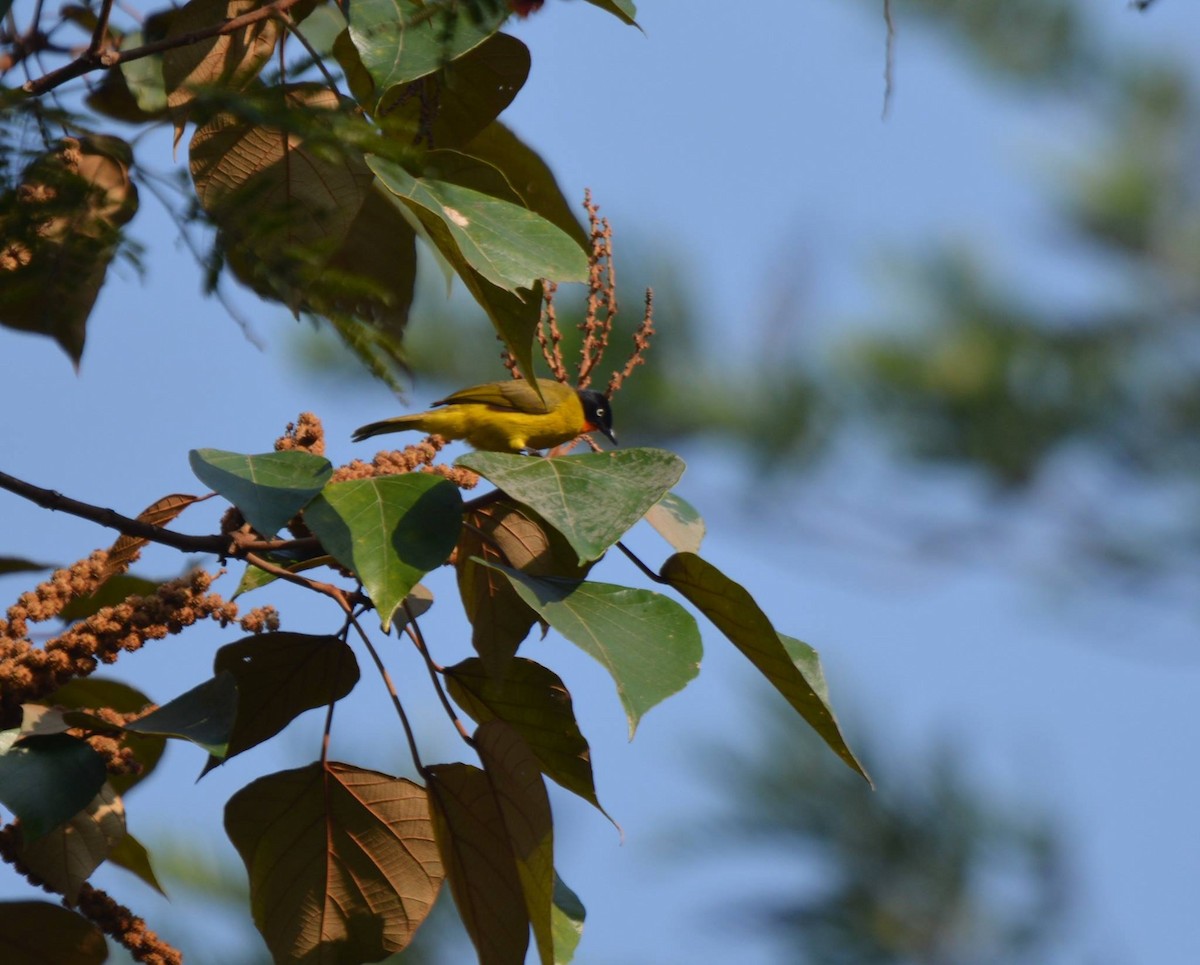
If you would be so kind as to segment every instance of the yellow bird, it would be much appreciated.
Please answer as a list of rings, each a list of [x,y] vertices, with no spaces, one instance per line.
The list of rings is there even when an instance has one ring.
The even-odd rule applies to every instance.
[[[505,452],[550,448],[568,442],[588,431],[599,431],[615,444],[617,440],[613,431],[611,403],[604,395],[593,390],[579,389],[548,379],[537,379],[543,399],[525,379],[515,379],[488,383],[460,390],[433,404],[444,408],[372,422],[355,430],[353,440],[357,442],[379,434],[412,430],[463,440],[478,450]]]

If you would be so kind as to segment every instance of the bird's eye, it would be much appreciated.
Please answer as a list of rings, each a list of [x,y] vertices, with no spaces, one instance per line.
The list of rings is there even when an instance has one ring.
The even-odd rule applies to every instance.
[[[603,408],[597,408],[596,412],[597,416],[601,416],[602,418],[605,414],[605,409]]]

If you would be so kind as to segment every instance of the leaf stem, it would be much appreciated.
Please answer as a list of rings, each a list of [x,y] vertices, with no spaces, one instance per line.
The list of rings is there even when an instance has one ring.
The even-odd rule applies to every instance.
[[[444,669],[433,660],[428,650],[414,614],[405,600],[404,605],[407,619],[405,627],[406,632],[423,658],[435,690],[445,710],[464,741],[470,746],[474,746],[474,741],[450,702],[438,676]]]
[[[420,757],[413,730],[393,682],[376,649],[356,618],[352,616],[350,620],[375,664],[395,707],[405,732],[414,766],[419,773],[426,776],[426,771]]]
[[[664,578],[651,568],[638,557],[621,541],[617,541],[616,546],[650,579],[656,583],[666,585],[671,585],[671,581]]]

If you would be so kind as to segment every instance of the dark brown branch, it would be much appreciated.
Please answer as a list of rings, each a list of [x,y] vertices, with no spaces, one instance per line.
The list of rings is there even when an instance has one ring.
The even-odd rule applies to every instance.
[[[616,545],[648,578],[657,583],[671,586],[671,582],[660,575],[647,565],[638,557],[621,541],[617,541]]]
[[[406,600],[403,604],[406,618],[405,630],[423,658],[435,690],[446,712],[462,738],[469,746],[474,744],[473,739],[451,704],[437,674],[444,673],[444,668],[433,661],[417,623],[416,617]]]
[[[272,0],[274,1],[239,16],[178,37],[167,38],[124,51],[108,48],[87,51],[66,65],[27,82],[22,88],[25,93],[37,96],[96,69],[110,69],[115,66],[168,50],[188,46],[203,40],[236,32],[249,25],[277,16],[295,5],[300,0]]]
[[[230,556],[243,559],[248,553],[289,549],[316,549],[320,544],[313,538],[298,540],[264,540],[242,534],[189,535],[122,515],[112,510],[79,501],[63,495],[55,491],[38,487],[0,471],[0,488],[11,492],[43,508],[53,511],[61,511],[115,530],[127,536],[144,539],[184,551],[215,555],[222,558]]]
[[[87,53],[94,55],[98,54],[103,44],[106,35],[112,7],[114,0],[102,0],[101,7],[97,17],[97,21]]]

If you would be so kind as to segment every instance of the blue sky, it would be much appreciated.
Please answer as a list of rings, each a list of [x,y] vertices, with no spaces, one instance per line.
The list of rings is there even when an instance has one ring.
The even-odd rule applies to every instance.
[[[570,198],[590,187],[616,227],[618,270],[638,278],[642,267],[620,263],[623,234],[686,257],[691,297],[718,345],[752,344],[781,279],[803,279],[804,323],[823,333],[878,304],[872,266],[881,249],[964,237],[1015,270],[1031,266],[1045,248],[1032,169],[1078,146],[1087,134],[1012,95],[996,95],[964,67],[956,52],[902,19],[898,24],[895,100],[882,122],[883,16],[865,4],[779,0],[753,4],[644,2],[640,34],[582,2],[552,2],[517,31],[533,50],[533,75],[506,119],[549,160]],[[1001,801],[1042,805],[1057,815],[1074,852],[1080,900],[1071,938],[1075,961],[1159,965],[1200,961],[1200,924],[1193,907],[1200,882],[1200,839],[1194,828],[1198,615],[1152,602],[1049,592],[1013,567],[932,565],[899,547],[882,557],[834,531],[811,538],[811,519],[772,506],[779,518],[758,519],[709,453],[696,449],[681,490],[710,520],[705,554],[752,590],[780,627],[821,649],[832,687],[871,727],[891,733],[895,754],[911,754],[948,732],[955,734],[984,786]],[[50,343],[0,329],[0,468],[84,499],[132,513],[167,492],[198,490],[185,456],[193,446],[262,452],[297,411],[314,408],[326,421],[335,462],[362,454],[347,441],[352,427],[395,410],[396,403],[380,386],[330,394],[289,365],[292,320],[278,308],[241,300],[265,349],[253,348],[215,302],[200,299],[198,275],[149,197],[135,233],[149,247],[147,281],[122,267],[103,291],[79,376]],[[559,869],[589,907],[582,965],[674,965],[730,960],[767,965],[780,959],[721,921],[720,910],[745,888],[787,877],[785,869],[746,861],[729,870],[671,853],[662,840],[689,806],[713,793],[696,772],[704,741],[738,728],[746,702],[767,691],[708,633],[701,679],[648,716],[631,746],[611,683],[594,663],[553,638],[532,648],[566,678],[594,752],[600,797],[625,830],[624,844],[601,816],[559,795]],[[148,840],[183,814],[217,830],[224,799],[258,773],[311,760],[320,723],[310,714],[271,753],[250,753],[193,785],[202,755],[175,747],[158,778],[130,796],[131,828]],[[8,551],[54,562],[74,560],[110,537],[70,517],[46,514],[0,493]],[[210,632],[155,645],[119,664],[118,672],[162,700],[208,674],[213,647],[233,637]],[[339,717],[341,754],[367,766],[398,767],[399,742],[380,688],[364,678],[359,707]],[[1200,27],[1200,11],[1180,0],[1160,0],[1149,16],[1110,0],[1092,11],[1105,30],[1132,43],[1177,46]],[[121,872],[106,872],[102,883],[154,920],[157,901]],[[426,630],[447,663],[461,650],[461,631],[446,609]],[[281,607],[290,629],[333,626],[336,621],[295,596]],[[150,552],[141,570],[164,577],[180,567],[173,554]],[[1030,276],[1039,284],[1086,287],[1088,276],[1060,277],[1043,268]],[[608,559],[600,578],[635,583],[628,566]],[[181,518],[180,527],[202,533],[213,515],[206,508]],[[621,413],[621,441],[637,444],[636,414]],[[647,532],[637,542],[652,561],[667,550]],[[0,871],[2,893],[25,894],[12,876]],[[168,142],[160,138],[159,168],[172,164]],[[424,403],[434,391],[419,383],[412,398]]]

